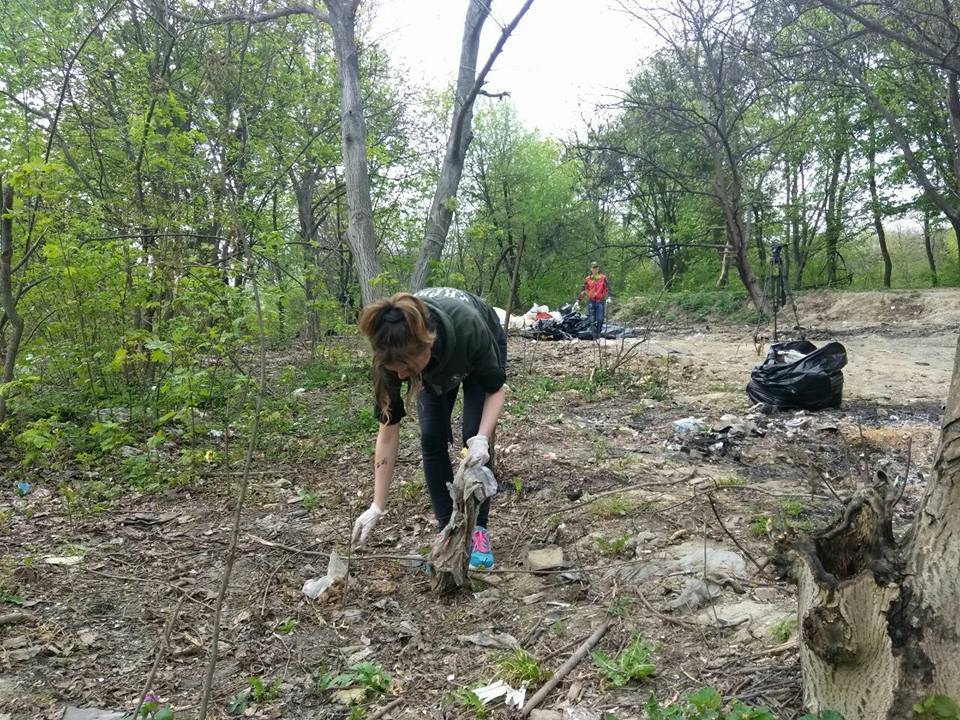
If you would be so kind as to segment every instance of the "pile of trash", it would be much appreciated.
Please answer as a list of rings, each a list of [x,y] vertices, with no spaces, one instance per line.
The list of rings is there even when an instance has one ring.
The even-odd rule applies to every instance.
[[[763,403],[776,410],[819,410],[827,408],[839,408],[842,400],[843,380],[842,368],[848,363],[844,346],[836,342],[831,342],[818,349],[812,342],[803,340],[772,344],[763,363],[754,367],[745,392],[754,403]]]
[[[554,312],[543,310],[544,306],[535,306],[523,317],[528,319],[533,312],[534,321],[528,326],[523,327],[520,334],[528,339],[541,340],[594,340],[593,328],[588,317],[577,311],[573,305],[564,305]],[[643,336],[639,329],[604,322],[598,337],[608,339],[635,338]]]

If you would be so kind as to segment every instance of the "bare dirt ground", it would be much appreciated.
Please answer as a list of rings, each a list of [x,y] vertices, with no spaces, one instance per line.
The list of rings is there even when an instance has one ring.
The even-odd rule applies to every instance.
[[[960,307],[956,291],[890,295],[913,313],[907,323],[881,293],[809,298],[802,303],[803,322],[817,342],[835,335],[849,349],[844,408],[816,413],[751,414],[743,389],[757,356],[750,330],[723,328],[657,331],[609,381],[590,382],[591,369],[616,357],[617,346],[510,340],[511,398],[497,438],[500,493],[494,502],[490,528],[498,565],[455,598],[435,598],[421,566],[404,559],[428,546],[435,531],[423,489],[414,424],[407,422],[391,506],[370,548],[350,558],[350,586],[319,603],[304,598],[303,581],[323,574],[331,549],[346,555],[351,520],[368,504],[372,477],[368,443],[348,443],[322,454],[311,449],[316,423],[331,414],[329,391],[318,389],[296,394],[295,425],[286,445],[262,451],[242,517],[240,550],[224,608],[211,717],[228,717],[231,698],[250,688],[250,676],[264,684],[238,712],[254,718],[361,718],[393,703],[387,718],[477,718],[463,690],[502,677],[519,687],[526,671],[530,696],[542,680],[531,675],[556,670],[601,621],[614,620],[598,647],[614,658],[638,635],[652,643],[653,675],[618,688],[588,655],[541,704],[567,714],[554,717],[639,719],[651,693],[666,702],[703,685],[774,710],[780,718],[796,718],[801,710],[794,590],[770,558],[775,540],[827,524],[859,482],[879,469],[907,483],[899,517],[909,521],[928,474],[952,365]],[[124,494],[102,512],[78,512],[57,489],[69,467],[36,479],[31,494],[17,498],[5,484],[0,501],[3,603],[0,607],[0,719],[62,718],[65,706],[131,711],[156,663],[150,689],[180,717],[195,717],[213,628],[213,609],[231,533],[231,485],[236,467],[217,467],[198,484],[157,495]],[[373,663],[392,677],[385,694],[355,674],[342,682],[355,688],[356,710],[322,680],[359,664]],[[565,567],[543,574],[528,572],[527,552],[545,545],[561,548]],[[672,422],[689,416],[705,419],[706,433],[677,437]],[[275,372],[308,362],[305,351],[272,357]],[[358,385],[340,399],[358,408],[369,406],[369,388]],[[510,646],[523,648],[535,662],[509,663]],[[495,702],[487,710],[490,717],[511,717],[514,712]]]

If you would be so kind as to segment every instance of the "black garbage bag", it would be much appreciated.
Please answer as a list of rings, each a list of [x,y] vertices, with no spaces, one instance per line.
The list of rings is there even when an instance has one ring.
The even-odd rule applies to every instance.
[[[842,400],[843,380],[842,368],[847,364],[847,356],[843,344],[831,342],[818,349],[814,344],[804,340],[774,344],[770,346],[767,357],[764,362],[754,367],[746,391],[752,402],[762,402],[778,409],[793,409],[816,410],[827,408],[839,408]],[[784,355],[795,355],[797,352],[803,355],[800,359],[784,362]]]
[[[558,321],[551,318],[538,321],[532,326],[521,333],[524,337],[540,340],[569,340],[574,339],[589,340],[593,339],[593,328],[588,317],[578,312],[570,310],[571,306],[560,307],[561,317]],[[639,329],[605,323],[599,336],[608,339],[631,338],[638,337],[642,334]]]

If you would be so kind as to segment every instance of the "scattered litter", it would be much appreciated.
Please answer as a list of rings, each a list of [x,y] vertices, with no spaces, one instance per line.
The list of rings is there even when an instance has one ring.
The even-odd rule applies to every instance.
[[[66,706],[61,720],[123,720],[127,715],[123,712],[114,711],[90,708],[80,708],[72,706]]]
[[[693,611],[707,604],[722,594],[722,587],[708,579],[690,578],[684,589],[678,597],[668,603],[668,608],[672,610],[684,610]]]
[[[20,495],[23,496],[27,495],[30,491],[31,487],[31,483],[24,481],[19,481],[15,483],[15,486]]]
[[[496,699],[503,697],[506,705],[510,707],[522,708],[525,701],[526,685],[521,686],[519,689],[515,689],[503,681],[498,681],[473,690],[474,693],[481,701],[485,705]]]
[[[309,599],[317,599],[326,594],[334,587],[345,584],[348,570],[347,561],[339,556],[336,551],[332,550],[329,557],[327,572],[325,576],[308,580],[304,584],[302,590]]]
[[[694,435],[699,434],[705,431],[706,426],[703,418],[688,417],[673,422],[673,427],[674,433],[681,436],[686,435]]]
[[[719,422],[713,428],[715,432],[724,433],[731,437],[743,438],[752,435],[763,436],[764,432],[759,429],[755,421],[749,417],[743,418],[730,414],[726,414],[721,417]]]
[[[453,505],[453,511],[448,523],[434,541],[430,558],[431,568],[431,583],[435,591],[442,594],[453,591],[463,586],[466,579],[471,551],[470,539],[475,525],[478,510],[483,501],[497,493],[498,485],[496,478],[488,467],[481,465],[467,467],[465,459],[460,464],[453,482],[448,485]]]
[[[44,558],[43,562],[50,565],[69,566],[77,565],[82,562],[83,557],[79,555],[74,555],[70,556],[49,556]]]
[[[457,639],[462,642],[470,643],[480,647],[510,649],[516,649],[520,647],[519,641],[510,634],[487,633],[486,631],[481,631],[471,635],[458,635]]]
[[[594,340],[594,329],[588,317],[574,310],[572,306],[564,306],[556,313],[551,312],[548,317],[539,317],[531,325],[520,332],[527,339],[542,340]],[[643,334],[640,329],[605,323],[602,327],[599,338],[610,339],[639,338]],[[529,313],[525,318],[531,317]]]
[[[533,571],[543,571],[553,569],[561,568],[565,565],[562,548],[558,546],[548,546],[546,547],[529,551],[527,557],[527,568]]]

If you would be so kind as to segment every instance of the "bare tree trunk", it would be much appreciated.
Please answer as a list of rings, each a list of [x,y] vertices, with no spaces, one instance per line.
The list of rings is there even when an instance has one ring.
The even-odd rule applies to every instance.
[[[3,183],[0,177],[0,242],[0,303],[12,330],[5,351],[3,370],[0,385],[12,382],[24,326],[23,318],[17,313],[16,304],[13,295],[12,280],[13,230],[11,216],[14,196],[12,186]],[[7,415],[6,394],[0,392],[0,422],[4,421]]]
[[[726,288],[728,284],[730,259],[733,250],[728,241],[728,243],[721,252],[721,267],[719,276],[716,285],[717,288]]]
[[[511,314],[514,308],[520,304],[517,301],[517,291],[519,276],[519,272],[525,245],[526,237],[526,233],[524,230],[521,234],[520,244],[516,254],[512,275],[510,288],[504,322],[504,333],[509,332],[509,323]]]
[[[423,243],[411,277],[410,292],[416,292],[427,285],[432,263],[440,260],[456,205],[456,197],[463,170],[467,150],[472,138],[471,128],[474,104],[489,71],[510,35],[534,1],[526,0],[512,21],[503,28],[500,39],[478,75],[476,68],[481,30],[489,14],[492,0],[469,0],[461,46],[460,62],[450,132],[437,186],[425,224]]]
[[[933,209],[926,208],[923,214],[923,231],[924,245],[930,271],[932,287],[937,287],[939,284],[937,270],[932,245],[932,237],[931,218],[933,214]]]
[[[871,200],[871,206],[873,221],[884,265],[883,278],[883,288],[891,288],[892,261],[887,245],[882,219],[881,207],[876,179],[876,133],[874,123],[870,122],[867,154],[868,158],[868,183]]]
[[[344,171],[349,218],[347,233],[360,286],[362,303],[366,305],[382,295],[374,280],[380,275],[381,270],[376,248],[367,153],[367,128],[364,116],[360,81],[359,56],[355,34],[355,23],[358,0],[325,0],[333,33],[337,62],[341,109],[341,134]]]
[[[900,489],[872,487],[850,503],[842,521],[833,529],[799,543],[794,569],[799,585],[798,603],[805,706],[815,712],[831,709],[850,719],[899,720],[913,716],[912,706],[933,694],[957,697],[960,686],[960,608],[960,493],[960,351],[958,347],[942,432],[931,475],[910,531],[898,545],[892,530],[891,510]]]

